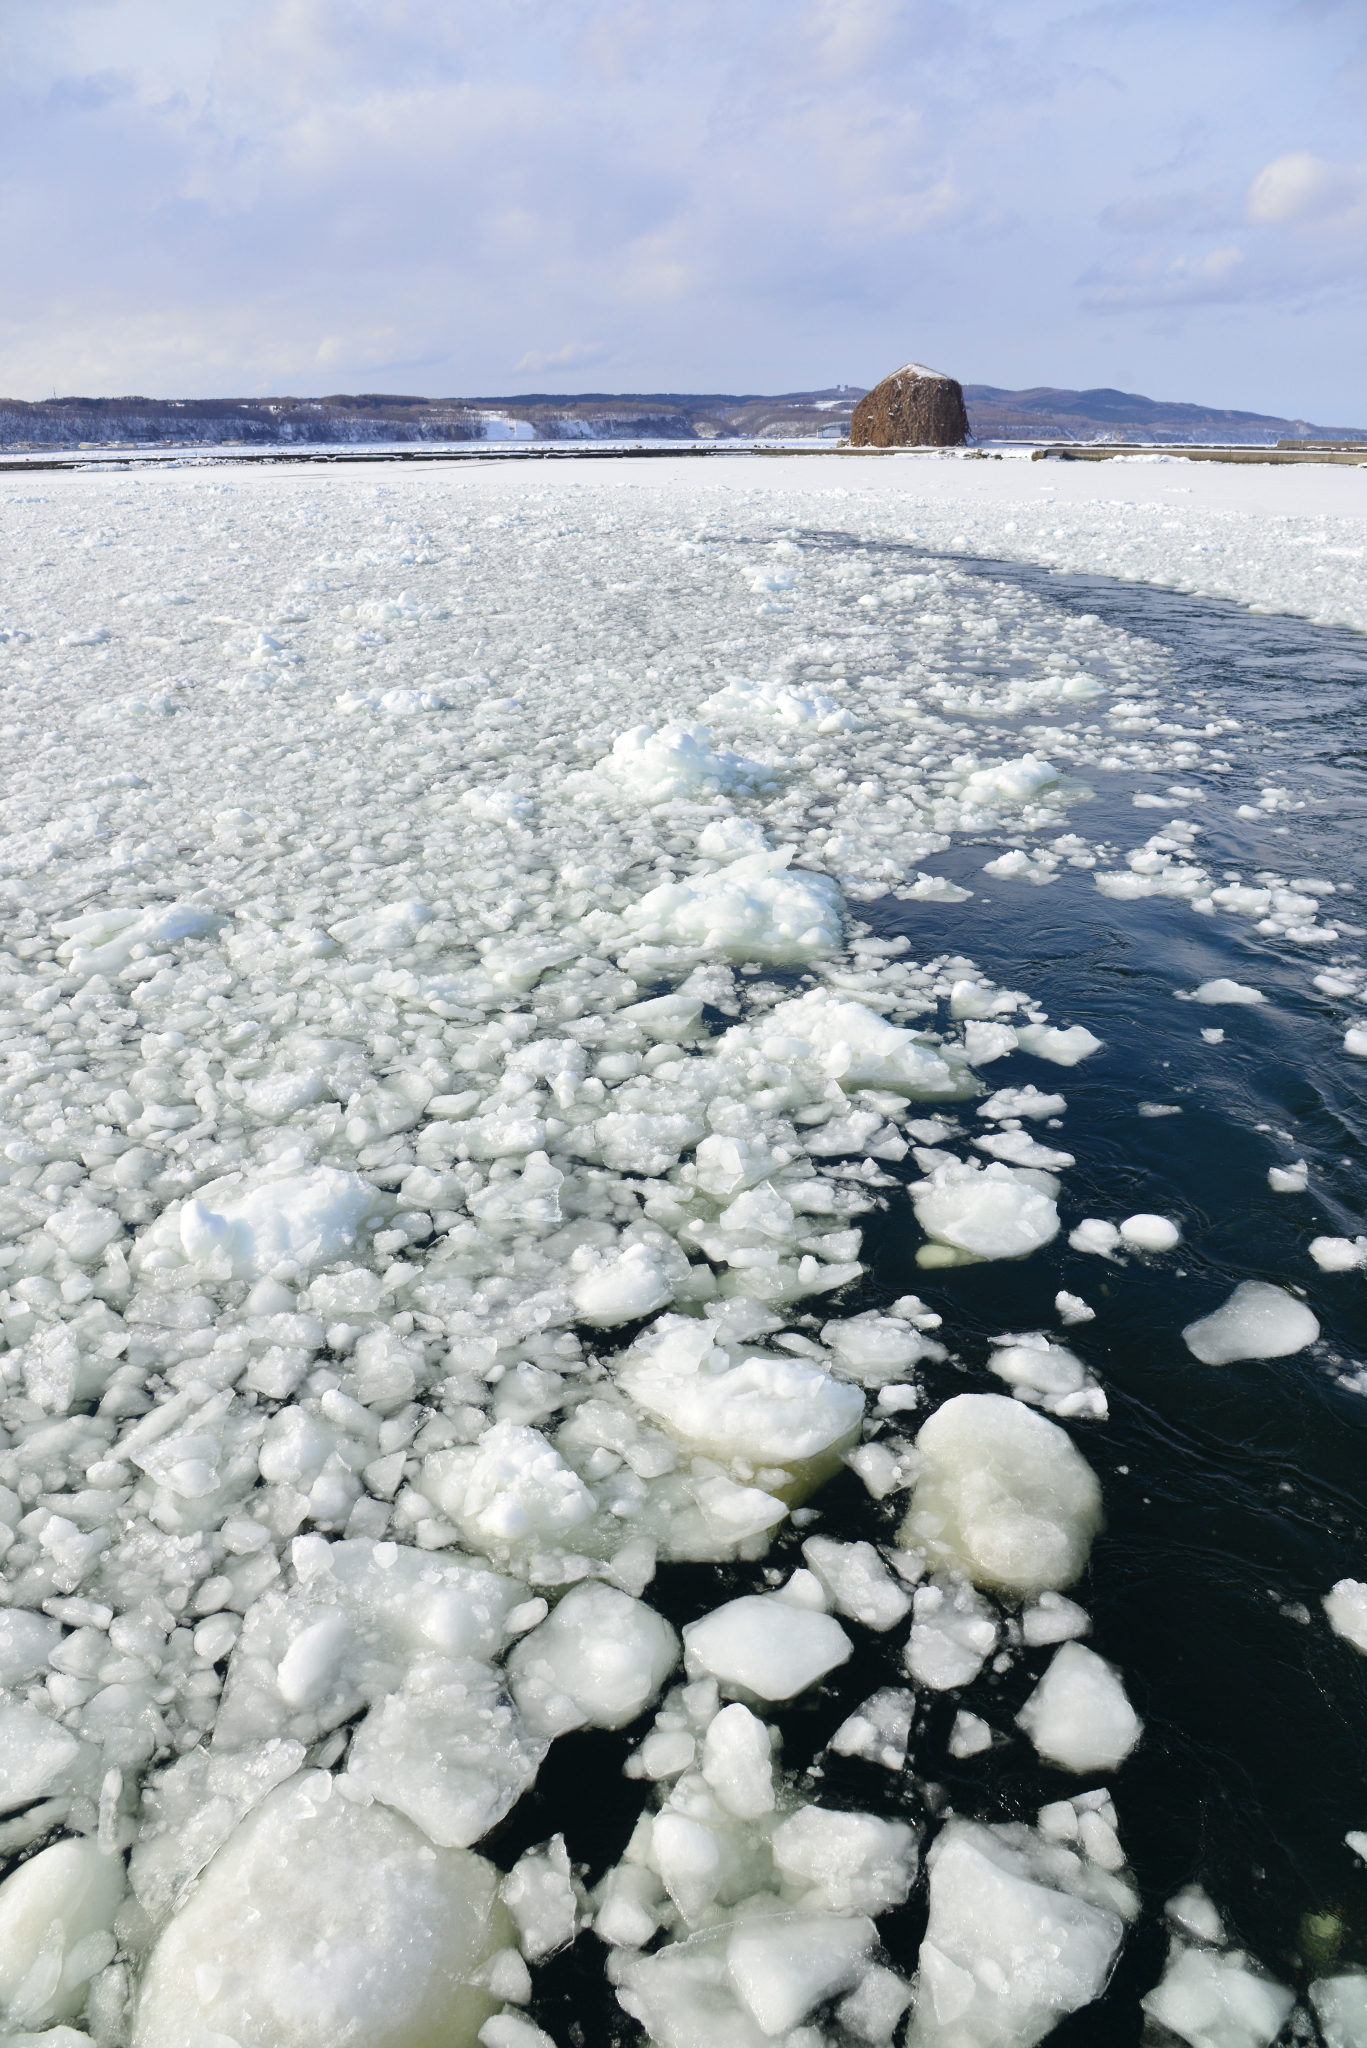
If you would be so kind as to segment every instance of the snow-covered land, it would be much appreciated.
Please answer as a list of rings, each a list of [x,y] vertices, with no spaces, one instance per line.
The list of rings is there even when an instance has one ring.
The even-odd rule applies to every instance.
[[[1105,1386],[1073,1349],[1091,1306],[1061,1291],[1051,1328],[994,1336],[994,1390],[928,1402],[921,1373],[959,1338],[916,1294],[864,1304],[868,1220],[894,1213],[926,1273],[1034,1256],[1064,1234],[1099,1276],[1123,1255],[1178,1269],[1179,1225],[1125,1203],[1092,1217],[1068,1193],[1067,1089],[1104,1040],[974,964],[975,898],[1088,874],[1121,923],[1145,896],[1305,949],[1307,983],[1340,936],[1335,879],[1218,874],[1203,864],[1185,775],[1238,776],[1239,720],[1190,685],[1179,704],[1160,647],[917,551],[976,553],[1162,582],[1316,619],[1366,626],[1367,485],[1358,472],[759,458],[711,466],[69,476],[6,480],[0,702],[7,791],[0,849],[0,1570],[1,2040],[109,2048],[539,2048],[534,1971],[577,1937],[657,2048],[876,2045],[1025,2048],[1101,1993],[1141,1907],[1109,1781],[1146,1736],[1120,1669],[1075,1597],[1106,1507],[1090,1446],[1107,1423]],[[880,1638],[897,1643],[905,1682],[850,1701],[830,1751],[901,1771],[919,1704],[1043,1651],[1035,1689],[1005,1726],[959,1711],[950,1751],[969,1760],[1009,1741],[1055,1770],[1058,1795],[1029,1816],[849,1811],[785,1769],[778,1719]],[[572,1731],[631,1729],[643,1804],[626,1849],[588,1888],[557,1834],[503,1868],[482,1848]],[[1147,2010],[1182,2041],[1267,2047],[1293,2003],[1194,1890],[1170,1901],[1171,1958]],[[1200,1370],[1304,1349],[1319,1322],[1270,1282],[1187,1327]],[[720,1568],[759,1564],[845,1470],[868,1490],[869,1541],[807,1536],[799,1564],[736,1596]],[[914,1973],[891,1966],[878,1925],[914,1887],[925,1847],[930,1919]],[[712,1609],[678,1629],[651,1602],[657,1570],[717,1567]],[[1089,774],[1135,778],[1133,843],[1088,836]],[[1212,1043],[1261,993],[1218,978],[1181,993]],[[1315,1985],[1315,2010],[1356,2026],[1365,1980],[1349,1971]],[[986,843],[976,889],[936,865],[966,838]],[[877,902],[913,912],[918,941],[874,935]],[[1329,1619],[1367,1641],[1352,1580]],[[1277,816],[1295,797],[1268,782],[1249,815]]]

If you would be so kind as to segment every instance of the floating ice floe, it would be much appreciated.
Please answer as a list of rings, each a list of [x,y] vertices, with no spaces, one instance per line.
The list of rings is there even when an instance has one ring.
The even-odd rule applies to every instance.
[[[991,1370],[1013,1387],[1016,1397],[1038,1405],[1052,1414],[1105,1420],[1109,1409],[1104,1393],[1082,1361],[1065,1347],[1052,1342],[1040,1332],[992,1338],[993,1350],[988,1362]]]
[[[1041,1680],[1017,1715],[1017,1721],[1043,1758],[1076,1773],[1115,1770],[1139,1742],[1143,1727],[1131,1706],[1120,1677],[1111,1665],[1077,1641],[1065,1641],[1055,1654]]]
[[[912,1184],[914,1216],[932,1242],[917,1258],[922,1265],[946,1264],[968,1259],[1024,1258],[1052,1241],[1060,1229],[1056,1204],[1057,1182],[1034,1167],[1009,1167],[996,1160],[988,1164],[952,1161],[936,1166],[928,1179]],[[937,1256],[942,1246],[949,1256]]]
[[[1312,1240],[1309,1247],[1311,1257],[1322,1271],[1333,1272],[1357,1270],[1367,1265],[1367,1237],[1352,1239],[1328,1236],[1320,1236]]]
[[[1288,1356],[1317,1341],[1321,1326],[1311,1310],[1284,1289],[1260,1280],[1241,1283],[1221,1307],[1185,1327],[1182,1334],[1190,1352],[1205,1364],[1218,1365],[1237,1361]]]
[[[1024,1824],[990,1826],[955,1818],[942,1830],[929,1852],[930,1914],[920,1953],[915,2005],[907,2037],[908,2048],[1033,2048],[1065,2015],[1093,2001],[1104,1988],[1137,1900],[1122,1880]]]
[[[438,2028],[466,2043],[502,2002],[475,1981],[480,1966],[509,1940],[510,1922],[498,1898],[498,1871],[468,1849],[436,1848],[412,1822],[382,1803],[348,1797],[345,1785],[324,1771],[305,1771],[282,1785],[238,1828],[186,1905],[172,1919],[147,1958],[133,2037],[138,2048],[178,2048],[206,2034],[236,2041],[257,2038],[291,2048],[362,2035],[377,2048],[424,2048]]]
[[[705,699],[699,708],[704,718],[717,722],[760,728],[776,725],[798,729],[809,728],[823,734],[860,730],[860,722],[852,710],[818,689],[779,682],[754,683],[734,678],[720,691]]]
[[[628,932],[637,943],[723,953],[732,957],[784,963],[803,962],[837,950],[842,936],[843,900],[839,885],[827,875],[790,868],[794,847],[781,847],[771,851],[743,854],[716,872],[654,888],[624,914]]]
[[[1267,1003],[1268,998],[1261,990],[1226,977],[1206,981],[1190,992],[1175,991],[1179,999],[1194,1001],[1207,1005],[1231,1005],[1254,1006]]]
[[[1337,1583],[1323,1599],[1324,1612],[1335,1632],[1367,1656],[1367,1584],[1346,1577]]]
[[[657,729],[643,724],[617,735],[609,755],[599,762],[596,773],[604,782],[615,784],[649,804],[660,804],[684,797],[726,794],[774,784],[773,770],[728,750],[713,750],[710,730],[700,723],[676,722]]]
[[[921,1429],[915,1443],[922,1464],[899,1539],[907,1549],[921,1549],[932,1562],[964,1571],[980,1587],[1021,1595],[1066,1587],[1080,1576],[1102,1518],[1100,1488],[1091,1469],[1061,1428],[1019,1403],[1001,1395],[957,1395],[944,1404]]]

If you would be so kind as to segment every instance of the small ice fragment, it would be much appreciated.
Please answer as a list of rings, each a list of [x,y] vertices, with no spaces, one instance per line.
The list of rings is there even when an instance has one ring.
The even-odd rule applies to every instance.
[[[524,2014],[507,2010],[484,2021],[476,2037],[483,2048],[558,2048],[552,2038]]]
[[[1303,1159],[1294,1162],[1289,1168],[1273,1167],[1268,1169],[1268,1183],[1271,1191],[1285,1193],[1304,1193],[1308,1185],[1308,1163]]]
[[[890,1575],[873,1545],[867,1542],[843,1543],[824,1537],[810,1537],[803,1545],[803,1557],[841,1615],[883,1633],[902,1620],[911,1605],[911,1596]]]
[[[1029,1649],[1077,1638],[1090,1633],[1090,1617],[1081,1606],[1053,1590],[1045,1590],[1040,1595],[1037,1602],[1023,1611],[1021,1618],[1023,1640]]]
[[[914,1621],[903,1656],[906,1670],[920,1684],[937,1691],[950,1690],[972,1682],[997,1644],[998,1628],[992,1609],[967,1584],[950,1582],[918,1586],[914,1598]]]
[[[1181,1239],[1180,1227],[1169,1218],[1155,1214],[1139,1213],[1123,1221],[1119,1226],[1120,1237],[1129,1248],[1155,1253],[1171,1250]]]
[[[1101,1219],[1087,1218],[1074,1228],[1069,1237],[1069,1244],[1075,1250],[1108,1258],[1112,1257],[1120,1241],[1120,1233],[1116,1226]]]
[[[1346,1031],[1343,1043],[1345,1051],[1354,1056],[1367,1058],[1367,1026],[1359,1025],[1350,1028]]]
[[[829,1746],[838,1755],[857,1756],[891,1770],[900,1771],[905,1761],[915,1709],[915,1693],[907,1689],[883,1688],[874,1694],[838,1728]]]
[[[577,1926],[577,1903],[563,1834],[558,1834],[542,1847],[524,1853],[501,1883],[500,1895],[517,1925],[521,1952],[529,1962],[536,1962],[567,1946],[574,1938]]]
[[[889,2048],[902,2015],[913,1998],[912,1988],[896,1972],[876,1963],[864,1975],[857,1987],[836,2009],[836,2017],[841,2026],[858,2041],[869,2043],[871,2048]]]
[[[962,1708],[956,1715],[950,1734],[948,1745],[951,1756],[958,1760],[964,1760],[991,1748],[993,1739],[990,1725],[978,1716]]]
[[[1083,1363],[1069,1350],[1031,1332],[1023,1339],[993,1339],[993,1352],[988,1362],[990,1370],[1013,1386],[1029,1390],[1049,1399],[1073,1395],[1088,1384],[1089,1377]]]
[[[1163,1911],[1182,1933],[1200,1942],[1215,1946],[1223,1944],[1225,1933],[1220,1914],[1203,1888],[1195,1883],[1182,1889],[1167,1901]]]
[[[1137,1113],[1141,1118],[1156,1119],[1183,1114],[1179,1105],[1141,1101],[1137,1106]]]
[[[1204,1363],[1218,1365],[1245,1360],[1289,1356],[1314,1342],[1320,1334],[1320,1324],[1309,1308],[1286,1291],[1267,1282],[1249,1281],[1240,1284],[1221,1307],[1185,1327],[1182,1334],[1191,1353]]]
[[[704,1740],[702,1774],[724,1808],[739,1819],[751,1821],[774,1810],[776,1802],[773,1771],[773,1754],[767,1727],[743,1703],[735,1702],[721,1709],[708,1726]]]
[[[1076,1773],[1115,1769],[1133,1751],[1143,1728],[1129,1701],[1120,1678],[1111,1665],[1083,1645],[1069,1640],[1059,1648],[1040,1682],[1015,1718],[1042,1757]]]
[[[1217,1027],[1208,1027],[1202,1029],[1200,1033],[1201,1039],[1208,1045],[1217,1045],[1224,1042],[1225,1035],[1224,1029]]]
[[[1064,1325],[1073,1325],[1087,1322],[1094,1319],[1096,1312],[1080,1297],[1065,1290],[1060,1290],[1055,1297],[1055,1309]]]
[[[1351,1830],[1345,1834],[1344,1840],[1347,1845],[1361,1861],[1367,1864],[1367,1831]]]

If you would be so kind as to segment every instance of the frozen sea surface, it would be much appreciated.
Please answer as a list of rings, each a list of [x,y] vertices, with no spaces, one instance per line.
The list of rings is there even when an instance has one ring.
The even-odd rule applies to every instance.
[[[62,476],[7,485],[0,674],[6,791],[0,851],[0,1377],[0,2021],[12,2041],[520,2047],[648,2037],[664,2048],[1061,2042],[1367,2040],[1363,1117],[1361,479],[1347,474],[899,462],[835,468],[769,457],[713,468]]]

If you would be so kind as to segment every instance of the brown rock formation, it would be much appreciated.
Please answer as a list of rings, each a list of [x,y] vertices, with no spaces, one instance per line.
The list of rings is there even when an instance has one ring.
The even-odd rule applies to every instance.
[[[969,427],[962,387],[955,379],[911,362],[886,377],[857,404],[852,417],[849,441],[854,447],[925,446],[959,446],[968,439]]]

